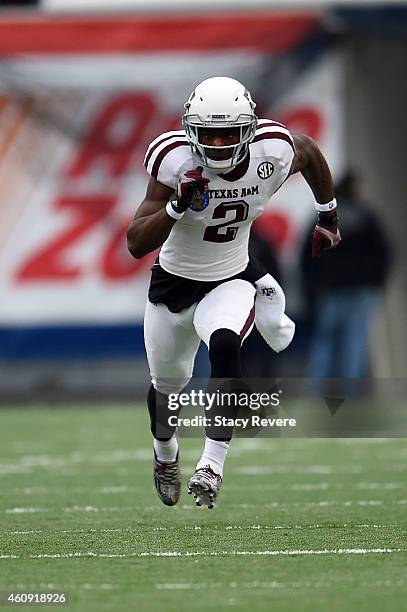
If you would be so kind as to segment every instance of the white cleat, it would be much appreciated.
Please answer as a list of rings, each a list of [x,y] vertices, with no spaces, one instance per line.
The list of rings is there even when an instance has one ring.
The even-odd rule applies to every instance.
[[[197,469],[194,474],[190,479],[188,485],[188,494],[193,494],[197,506],[206,506],[210,509],[213,509],[219,492],[222,481],[221,475],[215,474],[209,465],[202,468]]]

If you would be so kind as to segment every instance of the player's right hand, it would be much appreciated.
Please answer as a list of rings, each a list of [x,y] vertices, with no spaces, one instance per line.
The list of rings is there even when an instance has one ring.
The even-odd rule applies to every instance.
[[[184,212],[192,204],[197,197],[203,197],[210,180],[202,175],[203,169],[200,165],[196,169],[187,171],[182,174],[179,179],[176,190],[177,200],[177,212]]]
[[[312,237],[312,258],[319,258],[324,251],[337,247],[341,240],[341,236],[339,230],[337,226],[324,226],[317,224],[314,229]]]

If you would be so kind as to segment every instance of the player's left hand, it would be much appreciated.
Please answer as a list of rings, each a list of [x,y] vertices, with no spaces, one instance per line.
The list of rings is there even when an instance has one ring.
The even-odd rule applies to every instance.
[[[317,224],[313,232],[312,241],[312,258],[319,258],[324,251],[334,248],[341,242],[341,238],[339,230],[337,226],[332,226],[328,227]]]

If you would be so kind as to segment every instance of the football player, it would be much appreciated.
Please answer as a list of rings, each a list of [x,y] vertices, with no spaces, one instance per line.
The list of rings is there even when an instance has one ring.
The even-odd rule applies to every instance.
[[[168,424],[168,394],[181,392],[192,376],[194,360],[200,341],[204,341],[209,351],[212,378],[237,379],[241,377],[240,347],[255,323],[268,343],[276,351],[284,349],[293,338],[294,324],[284,313],[285,301],[281,288],[271,276],[248,256],[248,246],[251,223],[263,212],[268,201],[290,175],[301,172],[313,192],[318,219],[313,234],[313,255],[317,257],[340,242],[332,178],[326,161],[316,143],[309,136],[291,134],[283,124],[267,119],[258,119],[255,113],[255,104],[246,88],[236,80],[226,77],[212,77],[200,83],[188,98],[182,120],[184,129],[161,134],[148,147],[144,163],[150,177],[145,198],[138,208],[127,234],[128,250],[137,259],[161,246],[160,254],[153,267],[144,321],[146,349],[152,384],[147,395],[154,451],[154,480],[160,500],[167,505],[176,505],[180,495],[180,475],[176,427]],[[213,508],[222,481],[223,467],[232,433],[221,439],[207,427],[203,453],[188,484],[188,491],[194,494],[197,504]]]

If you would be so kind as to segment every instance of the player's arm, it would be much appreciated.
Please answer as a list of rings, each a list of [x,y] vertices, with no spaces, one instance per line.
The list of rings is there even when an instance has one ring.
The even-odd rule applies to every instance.
[[[169,215],[166,210],[166,205],[174,191],[173,189],[159,182],[155,178],[150,177],[145,196],[127,230],[127,246],[132,256],[138,259],[150,252],[161,246],[168,236],[176,220]]]
[[[187,171],[180,176],[175,193],[174,189],[159,182],[154,177],[150,177],[145,198],[138,209],[127,231],[127,243],[128,249],[133,256],[138,259],[162,245],[168,237],[175,222],[182,218],[197,193],[201,196],[205,191],[207,194],[208,179],[202,175],[203,167],[197,167],[196,169]]]
[[[338,222],[332,176],[328,165],[316,142],[306,135],[301,134],[293,136],[295,148],[295,153],[290,172],[290,176],[300,171],[313,192],[315,199],[315,206],[318,212],[318,220],[313,235],[313,257],[319,257],[322,251],[336,247],[341,239],[338,227]]]

